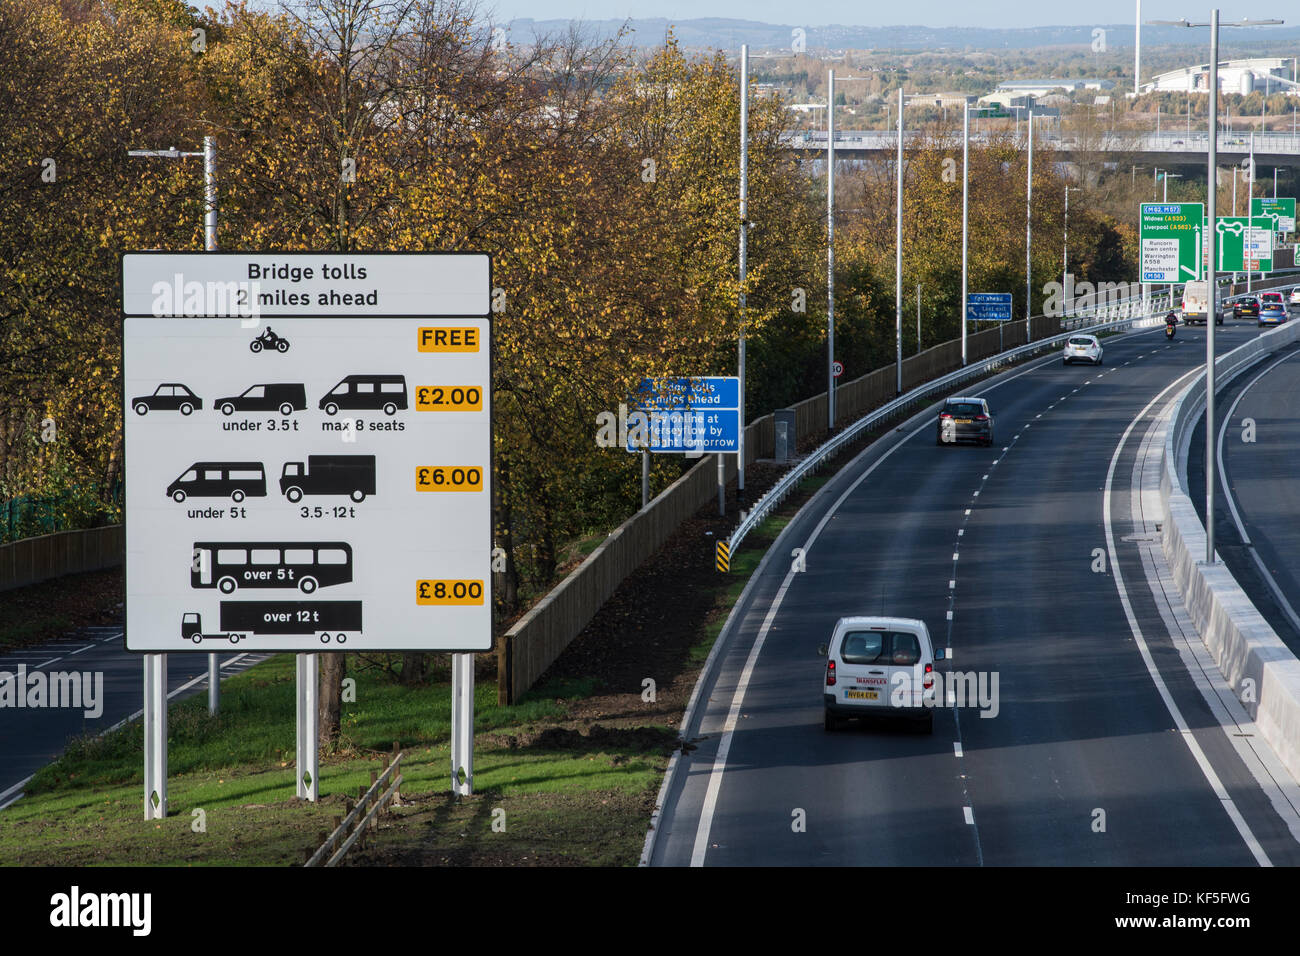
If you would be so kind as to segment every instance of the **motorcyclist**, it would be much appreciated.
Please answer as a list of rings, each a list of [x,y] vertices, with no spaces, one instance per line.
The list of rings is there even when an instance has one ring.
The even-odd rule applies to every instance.
[[[277,338],[268,324],[259,338],[269,342],[273,342]]]
[[[1177,323],[1177,316],[1175,312],[1171,310],[1167,315],[1165,319],[1166,327],[1166,336],[1171,339],[1174,337]]]

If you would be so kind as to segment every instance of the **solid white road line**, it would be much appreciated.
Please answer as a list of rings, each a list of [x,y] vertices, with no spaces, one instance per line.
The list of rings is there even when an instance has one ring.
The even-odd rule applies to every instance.
[[[1127,426],[1112,456],[1107,474],[1103,499],[1103,514],[1108,556],[1119,596],[1135,642],[1144,663],[1183,740],[1210,786],[1236,827],[1247,847],[1261,866],[1272,866],[1271,862],[1204,753],[1168,689],[1153,659],[1128,597],[1116,551],[1111,516],[1111,501],[1115,470],[1124,448],[1135,427],[1154,406],[1173,390],[1181,387],[1185,380],[1202,372],[1201,368],[1193,368],[1169,385],[1147,404]]]

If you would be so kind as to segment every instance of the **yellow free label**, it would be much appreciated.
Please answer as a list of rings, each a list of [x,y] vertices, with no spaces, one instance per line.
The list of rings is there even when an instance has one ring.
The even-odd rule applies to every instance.
[[[417,466],[416,471],[416,492],[477,492],[483,490],[483,470],[476,466]]]
[[[417,595],[416,599],[417,605],[460,606],[482,605],[484,601],[484,590],[482,580],[418,580],[416,584]]]
[[[417,335],[417,347],[419,352],[478,352],[480,348],[480,330],[476,327],[419,327]]]
[[[416,411],[482,411],[482,389],[477,386],[461,386],[430,385],[416,387]]]

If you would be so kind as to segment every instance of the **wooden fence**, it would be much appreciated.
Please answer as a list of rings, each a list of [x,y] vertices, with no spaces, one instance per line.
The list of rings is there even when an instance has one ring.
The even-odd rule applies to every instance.
[[[119,524],[94,529],[59,532],[0,545],[0,591],[21,587],[64,575],[114,567],[123,563],[125,551],[123,526]]]

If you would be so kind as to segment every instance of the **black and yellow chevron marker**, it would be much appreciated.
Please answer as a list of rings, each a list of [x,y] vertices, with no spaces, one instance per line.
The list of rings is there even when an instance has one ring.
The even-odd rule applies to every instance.
[[[716,553],[716,566],[718,571],[723,572],[729,572],[730,558],[730,545],[725,541],[718,541]]]

